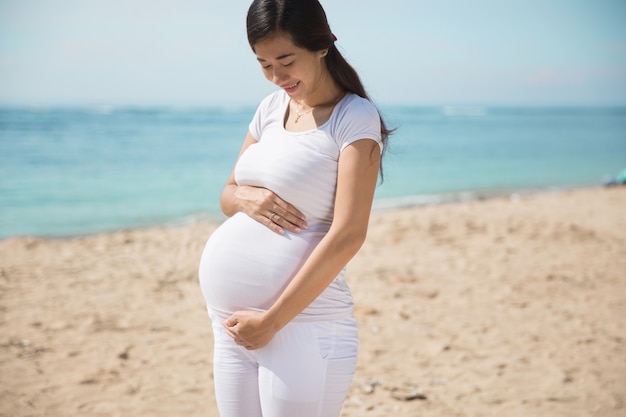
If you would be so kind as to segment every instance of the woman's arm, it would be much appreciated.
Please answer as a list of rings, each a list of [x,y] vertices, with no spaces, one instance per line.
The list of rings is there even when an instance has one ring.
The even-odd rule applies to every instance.
[[[235,313],[223,324],[237,343],[249,349],[257,349],[268,343],[276,332],[282,328],[319,296],[357,252],[365,240],[380,163],[380,154],[378,142],[368,139],[353,142],[341,154],[339,160],[334,219],[328,232],[314,250],[296,275],[270,309],[265,312],[241,311]]]
[[[234,170],[229,177],[222,191],[220,198],[220,205],[223,212],[229,217],[240,211],[244,212],[254,219],[265,225],[276,233],[283,234],[285,229],[297,233],[307,227],[304,214],[287,202],[283,200],[270,190],[265,188],[248,186],[239,186],[234,180]],[[257,141],[248,133],[240,150],[239,157],[244,153],[247,148]]]

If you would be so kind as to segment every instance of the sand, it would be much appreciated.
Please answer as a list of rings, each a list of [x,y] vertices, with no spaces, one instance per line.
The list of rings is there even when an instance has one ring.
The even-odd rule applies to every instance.
[[[373,214],[367,242],[349,266],[347,278],[353,290],[361,340],[357,372],[342,417],[381,416],[525,416],[538,417],[581,416],[626,416],[626,188],[593,188],[379,212]],[[197,281],[197,267],[202,247],[215,226],[203,223],[179,227],[136,230],[69,239],[11,238],[0,241],[0,415],[15,417],[38,416],[169,416],[217,416],[212,383],[212,335]]]

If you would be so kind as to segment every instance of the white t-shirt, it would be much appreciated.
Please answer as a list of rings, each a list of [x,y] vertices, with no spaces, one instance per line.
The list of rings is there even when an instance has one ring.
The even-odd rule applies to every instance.
[[[209,309],[219,317],[226,318],[237,310],[266,310],[272,305],[298,271],[332,224],[339,155],[351,143],[360,139],[370,139],[381,143],[380,120],[377,110],[370,102],[356,95],[348,94],[335,107],[328,121],[321,126],[306,132],[290,132],[284,129],[284,118],[290,98],[281,90],[267,97],[259,106],[249,128],[251,134],[257,141],[242,154],[235,168],[235,179],[238,184],[269,188],[306,215],[308,229],[298,233],[277,234],[240,211],[228,219],[212,234],[205,247],[200,264],[200,283]],[[353,303],[350,291],[344,280],[343,270],[317,299],[299,314],[293,321],[311,321],[347,318],[351,316]]]
[[[265,187],[273,191],[303,212],[306,216],[310,226],[318,220],[328,225],[332,221],[339,156],[346,146],[359,139],[370,139],[378,142],[382,151],[380,118],[377,110],[371,102],[354,94],[347,94],[335,107],[328,121],[315,129],[303,132],[289,132],[284,127],[284,121],[290,98],[282,89],[262,100],[249,127],[250,134],[259,142],[250,147],[242,156],[235,170],[235,178],[238,184],[242,184]]]

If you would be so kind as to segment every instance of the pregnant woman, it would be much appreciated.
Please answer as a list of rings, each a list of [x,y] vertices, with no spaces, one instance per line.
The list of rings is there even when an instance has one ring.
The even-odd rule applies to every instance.
[[[356,73],[338,51],[324,11],[317,0],[255,0],[249,8],[247,19],[248,40],[265,77],[280,88],[261,102],[251,122],[238,159],[221,195],[221,206],[228,219],[212,234],[205,247],[199,269],[201,287],[213,325],[214,339],[214,382],[219,412],[222,417],[338,417],[355,372],[358,338],[351,293],[344,280],[344,267],[364,242],[383,150],[389,133],[376,108],[369,99]]]

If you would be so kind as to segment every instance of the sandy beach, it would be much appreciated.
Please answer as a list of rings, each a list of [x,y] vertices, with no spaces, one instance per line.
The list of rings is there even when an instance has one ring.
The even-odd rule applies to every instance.
[[[361,337],[358,369],[341,417],[382,416],[415,417],[485,416],[512,417],[626,417],[626,187],[582,189],[377,212],[372,217],[368,240],[348,269],[347,279],[353,290]],[[197,279],[197,266],[204,243],[216,225],[201,223],[186,226],[124,231],[69,239],[11,238],[0,241],[0,416],[217,417],[212,381],[212,334]]]

